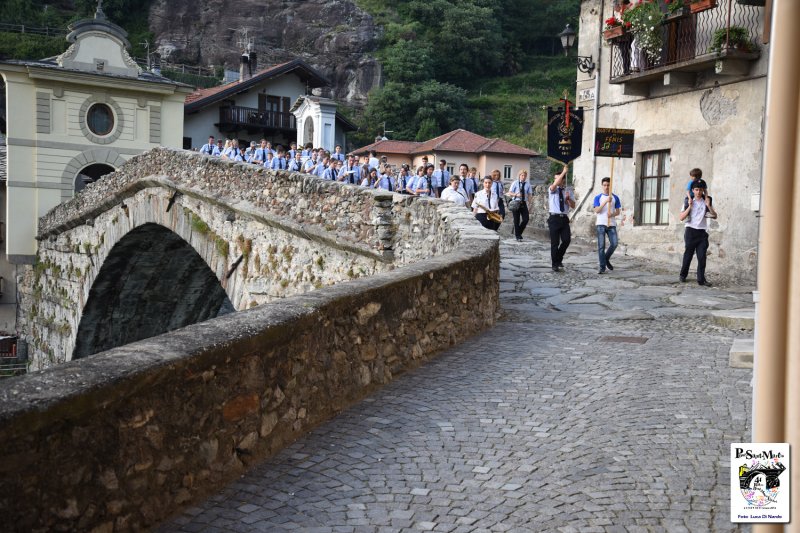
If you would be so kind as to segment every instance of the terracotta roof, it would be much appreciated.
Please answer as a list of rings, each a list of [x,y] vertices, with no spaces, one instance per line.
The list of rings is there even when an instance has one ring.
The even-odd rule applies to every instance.
[[[422,143],[411,141],[381,140],[353,151],[352,153],[356,155],[363,155],[367,153],[371,150],[381,153],[404,154],[409,155],[415,153],[417,147]]]
[[[327,85],[327,81],[315,70],[299,58],[288,62],[271,66],[258,72],[248,79],[243,81],[238,81],[215,87],[197,90],[187,96],[184,103],[186,112],[194,111],[244,91],[248,90],[259,83],[274,77],[292,72],[296,70],[302,79],[308,79],[310,87],[319,87]]]
[[[387,140],[376,142],[353,151],[357,155],[361,155],[371,150],[381,153],[391,153],[412,155],[437,151],[443,151],[469,153],[495,153],[534,156],[539,156],[539,153],[498,138],[490,139],[463,129],[457,129],[424,142],[399,141]]]
[[[531,156],[532,157],[541,155],[537,152],[498,138],[491,139],[491,140],[479,149],[478,152],[491,153],[499,153]]]

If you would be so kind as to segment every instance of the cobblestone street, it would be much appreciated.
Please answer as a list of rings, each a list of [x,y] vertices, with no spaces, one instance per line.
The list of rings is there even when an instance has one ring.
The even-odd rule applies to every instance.
[[[495,328],[447,351],[427,365],[405,375],[317,429],[213,497],[161,526],[158,531],[442,531],[634,531],[693,532],[738,530],[729,520],[728,450],[731,442],[749,440],[752,370],[731,368],[727,362],[733,338],[752,338],[752,332],[711,320],[712,311],[752,309],[752,288],[718,282],[711,288],[678,281],[678,264],[665,266],[623,256],[613,258],[614,272],[599,276],[595,249],[574,244],[565,257],[566,271],[554,274],[549,265],[549,243],[533,239],[519,243],[502,240],[501,291],[503,313]]]

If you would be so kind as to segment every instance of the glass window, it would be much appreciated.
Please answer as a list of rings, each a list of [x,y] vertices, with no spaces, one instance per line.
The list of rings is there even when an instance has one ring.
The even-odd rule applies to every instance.
[[[505,165],[504,168],[504,180],[508,180],[511,179],[512,173],[512,166],[510,165]]]
[[[114,127],[114,116],[112,110],[108,105],[101,103],[95,103],[89,109],[87,115],[87,125],[90,131],[96,135],[101,136],[109,135]]]
[[[670,186],[669,179],[669,151],[648,152],[641,155],[641,163],[642,173],[640,177],[639,212],[639,223],[645,225],[667,225],[669,220],[669,190]]]

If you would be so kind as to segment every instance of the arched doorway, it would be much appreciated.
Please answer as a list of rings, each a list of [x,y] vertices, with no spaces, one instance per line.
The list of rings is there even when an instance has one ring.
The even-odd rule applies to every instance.
[[[303,144],[304,146],[310,143],[314,144],[314,122],[312,117],[307,117],[304,123]]]
[[[95,163],[83,168],[77,175],[74,182],[74,192],[77,193],[84,189],[88,184],[98,180],[103,176],[111,172],[114,172],[116,169],[106,164]]]
[[[235,310],[220,282],[199,254],[181,237],[165,227],[150,223],[132,230],[115,245],[104,262],[91,289],[79,324],[72,359],[80,358],[229,313]]]

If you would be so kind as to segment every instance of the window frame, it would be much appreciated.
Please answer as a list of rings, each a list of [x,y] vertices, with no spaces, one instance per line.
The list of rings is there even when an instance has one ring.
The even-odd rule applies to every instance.
[[[669,195],[671,171],[670,158],[670,149],[664,150],[654,150],[640,153],[638,158],[640,165],[637,205],[637,214],[636,221],[638,225],[647,226],[669,226]],[[647,161],[650,156],[659,158],[656,164],[656,174],[651,176],[645,175],[647,167]],[[644,222],[646,204],[655,204],[655,222]],[[655,180],[655,198],[645,200],[645,190],[646,184]],[[667,196],[663,198],[661,194],[665,187],[664,182],[666,182]],[[662,214],[662,208],[667,211]],[[664,218],[665,222],[659,222]]]
[[[513,165],[504,165],[503,174],[503,180],[507,181],[512,179],[513,173]]]

